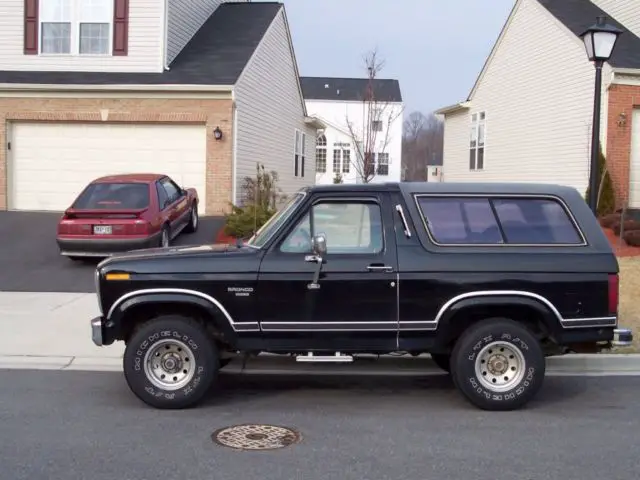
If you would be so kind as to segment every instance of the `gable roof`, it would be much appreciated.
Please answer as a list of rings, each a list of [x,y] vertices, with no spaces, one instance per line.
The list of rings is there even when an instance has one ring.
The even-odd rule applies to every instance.
[[[589,0],[536,0],[547,10],[577,36],[581,35],[585,30],[595,23],[598,16],[607,16],[607,22],[623,30],[617,41],[611,57],[608,62],[614,68],[640,68],[640,38]]]
[[[368,85],[369,79],[365,78],[309,77],[300,77],[300,80],[305,100],[321,100],[362,101],[364,93]],[[392,79],[373,79],[373,85],[376,99],[386,102],[402,102],[402,97],[398,80]]]
[[[266,33],[269,27],[283,7],[281,2],[228,2],[219,6],[196,33],[170,65],[170,70],[156,73],[145,73],[45,71],[0,71],[0,83],[99,85],[234,85]]]

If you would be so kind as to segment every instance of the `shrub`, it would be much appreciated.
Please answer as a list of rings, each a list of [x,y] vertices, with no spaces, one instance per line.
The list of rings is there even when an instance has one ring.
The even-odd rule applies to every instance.
[[[613,224],[617,222],[620,222],[621,219],[621,215],[617,213],[613,213],[606,215],[602,216],[599,220],[600,225],[605,228],[612,228]]]
[[[640,222],[632,219],[624,220],[624,232],[635,231],[640,230]],[[621,232],[622,227],[622,223],[618,220],[613,223],[611,227],[615,235],[619,236]]]
[[[343,179],[342,175],[338,172],[336,172],[334,177],[333,180],[333,184],[341,184],[343,183]]]
[[[278,176],[276,171],[266,172],[264,165],[256,164],[256,177],[245,177],[242,186],[243,206],[231,205],[232,212],[226,216],[225,222],[224,233],[229,236],[245,239],[253,235],[277,210],[277,205],[286,198],[277,186]]]
[[[603,216],[615,212],[615,193],[612,181],[606,165],[606,158],[600,149],[598,160],[598,174],[597,181],[599,193],[599,197],[597,203],[597,212],[598,216]],[[586,201],[588,202],[590,190],[591,189],[587,188],[585,196]],[[600,185],[604,175],[604,178],[601,189]]]
[[[632,231],[627,231],[623,234],[623,238],[627,245],[636,247],[640,247],[640,230],[630,230]]]

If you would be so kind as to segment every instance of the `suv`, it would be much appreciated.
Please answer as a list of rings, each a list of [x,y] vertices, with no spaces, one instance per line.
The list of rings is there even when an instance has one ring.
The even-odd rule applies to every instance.
[[[618,263],[610,245],[580,193],[564,186],[524,184],[393,183],[381,184],[315,186],[298,191],[249,241],[235,245],[211,245],[151,249],[127,253],[101,262],[96,269],[96,289],[102,316],[91,320],[93,340],[99,347],[118,340],[127,343],[122,365],[128,386],[141,400],[156,408],[179,408],[195,405],[212,385],[220,368],[234,355],[256,353],[290,354],[298,361],[353,361],[358,354],[430,354],[436,364],[450,373],[458,390],[475,406],[489,410],[518,409],[537,394],[545,376],[545,357],[570,352],[591,352],[632,343],[632,331],[618,327]]]

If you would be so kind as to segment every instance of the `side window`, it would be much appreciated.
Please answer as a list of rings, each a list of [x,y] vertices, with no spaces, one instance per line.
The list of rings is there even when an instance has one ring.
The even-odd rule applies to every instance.
[[[170,202],[172,203],[178,199],[179,195],[179,191],[175,184],[171,181],[167,179],[165,179],[161,181],[162,185],[165,190]]]
[[[156,183],[156,187],[158,198],[158,202],[160,210],[162,210],[167,206],[168,200],[168,196],[166,191],[163,186],[159,183]]]
[[[446,244],[499,244],[503,242],[497,222],[492,212],[489,200],[485,198],[446,198],[420,197],[418,202],[430,233],[437,243]]]
[[[582,244],[582,239],[574,224],[561,204],[553,199],[543,199],[528,198],[524,199],[494,199],[495,208],[506,238],[507,243],[552,244]]]
[[[280,251],[290,253],[311,253],[311,239],[314,235],[323,234],[327,237],[327,254],[376,254],[381,252],[384,247],[381,212],[378,204],[371,202],[326,202],[317,203],[311,209],[294,228],[281,245]]]
[[[467,244],[485,245],[490,244],[519,244],[574,245],[582,243],[582,237],[562,205],[554,199],[541,198],[458,198],[418,197],[418,204],[430,234],[437,243],[446,245]]]

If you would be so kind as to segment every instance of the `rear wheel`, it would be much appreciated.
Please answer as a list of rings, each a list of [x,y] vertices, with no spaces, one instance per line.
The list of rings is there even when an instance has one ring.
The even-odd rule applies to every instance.
[[[194,203],[191,209],[189,222],[185,228],[185,233],[193,233],[197,231],[199,225],[198,208],[196,203]]]
[[[457,341],[451,356],[451,370],[455,385],[459,390],[472,404],[481,409],[499,411],[512,410],[522,407],[536,395],[542,385],[545,374],[545,357],[539,342],[527,328],[509,319],[495,318],[483,321],[468,328]]]
[[[165,225],[162,229],[160,238],[160,242],[159,246],[163,248],[165,248],[169,247],[171,242],[170,239],[170,234],[169,227]]]
[[[194,406],[202,399],[216,379],[219,368],[218,353],[215,343],[202,326],[192,319],[181,315],[164,315],[146,323],[135,332],[127,344],[123,360],[125,378],[130,389],[137,397],[150,406],[162,409],[176,409]]]

